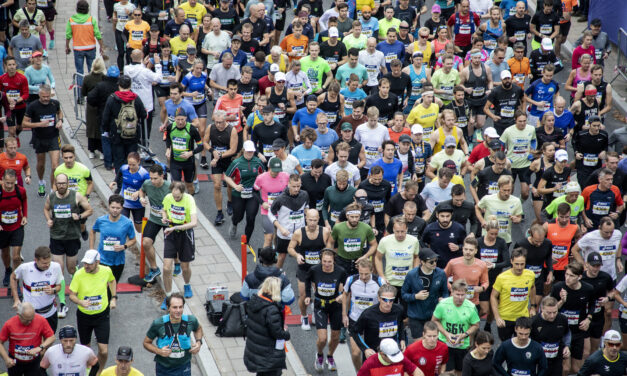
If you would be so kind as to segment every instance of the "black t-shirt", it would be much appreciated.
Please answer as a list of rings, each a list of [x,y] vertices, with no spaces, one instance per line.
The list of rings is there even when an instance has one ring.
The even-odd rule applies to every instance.
[[[514,114],[518,108],[522,101],[524,94],[523,90],[517,85],[512,84],[512,85],[509,89],[505,89],[503,86],[499,86],[493,89],[487,99],[494,105],[494,109],[492,111],[494,115],[502,117],[499,121],[495,122],[495,126],[505,128],[515,123]]]
[[[400,192],[390,198],[387,202],[385,206],[385,214],[391,217],[401,214],[406,200],[402,197]],[[428,209],[424,200],[418,193],[414,199],[417,206],[417,216],[421,216],[424,211]]]
[[[397,342],[404,338],[404,330],[403,321],[406,317],[403,307],[398,304],[393,304],[390,312],[386,313],[382,313],[378,303],[363,311],[355,325],[354,332],[350,334],[363,352],[367,347],[371,349],[377,349],[380,343],[383,338],[391,338]]]
[[[317,180],[312,176],[310,172],[308,172],[301,175],[302,189],[308,193],[309,201],[309,208],[317,208],[317,202],[323,203],[322,202],[326,188],[332,185],[331,179],[328,174],[323,173]]]
[[[434,35],[434,37],[437,37],[437,29],[441,26],[446,26],[446,21],[448,21],[441,17],[439,21],[440,22],[436,22],[431,18],[429,18],[426,22],[425,20],[424,27],[428,27],[430,31],[430,35]]]
[[[493,357],[493,351],[491,350],[484,359],[477,359],[473,357],[469,350],[463,358],[463,368],[465,376],[489,376],[497,374],[493,367],[492,361]]]
[[[477,191],[477,195],[480,199],[489,194],[493,194],[498,192],[498,179],[502,176],[507,175],[511,176],[512,174],[510,170],[504,169],[500,174],[494,173],[492,166],[485,168],[478,173],[477,174],[471,184]]]
[[[536,128],[537,150],[541,150],[544,143],[555,143],[559,144],[564,138],[564,133],[559,129],[555,128],[551,134],[547,133],[544,126],[539,126],[541,127]]]
[[[510,260],[509,250],[504,239],[497,237],[494,245],[488,246],[485,241],[485,237],[478,238],[479,249],[475,256],[485,262],[490,262],[495,264],[495,268],[488,270],[490,285],[495,281],[496,277],[504,268],[509,266]]]
[[[532,270],[535,273],[536,279],[542,275],[546,275],[545,270],[548,272],[553,270],[552,265],[552,244],[550,240],[544,239],[542,243],[539,247],[534,245],[529,242],[528,238],[525,238],[514,245],[514,249],[520,247],[527,249],[526,269]]]
[[[401,9],[399,5],[394,8],[394,17],[402,21],[406,21],[409,24],[410,28],[413,24],[413,22],[416,17],[417,13],[416,9],[412,6],[408,6],[408,8],[406,9]]]
[[[246,54],[250,62],[251,57],[260,49],[260,47],[259,43],[256,39],[252,38],[248,41],[241,40],[241,46],[240,50]]]
[[[402,106],[402,102],[405,97],[406,93],[411,93],[412,87],[411,79],[409,75],[403,72],[402,71],[400,77],[396,77],[390,72],[383,76],[390,81],[390,92],[395,94],[398,98],[398,102],[399,110]]]
[[[576,168],[578,172],[582,169],[591,170],[601,167],[602,160],[598,159],[596,165],[591,165],[594,163],[589,158],[597,158],[600,153],[608,149],[608,142],[609,138],[607,132],[601,129],[597,135],[591,135],[589,131],[580,131],[575,137],[573,145],[575,152],[583,153],[585,158],[587,153],[590,155],[586,158],[580,160],[576,160]],[[583,163],[587,160],[587,163]]]
[[[531,339],[541,344],[542,346],[548,361],[562,360],[563,354],[563,349],[565,345],[564,340],[569,331],[568,320],[563,314],[558,313],[552,322],[543,319],[541,313],[537,313],[532,320],[532,326],[530,334]]]
[[[383,179],[379,185],[372,184],[368,179],[366,179],[361,182],[358,188],[363,189],[367,192],[367,197],[368,201],[374,208],[377,229],[382,230],[384,226],[384,209],[385,203],[390,199],[391,191],[391,183]]]
[[[164,35],[169,36],[167,37],[173,38],[179,35],[179,31],[181,26],[183,25],[187,25],[188,26],[190,31],[194,29],[193,28],[190,22],[186,20],[182,23],[178,24],[172,19],[166,23],[164,31]]]
[[[52,120],[47,127],[41,127],[33,128],[34,136],[40,139],[58,138],[60,129],[56,128],[57,122],[57,114],[60,110],[60,102],[52,98],[49,103],[45,105],[39,100],[33,101],[27,106],[25,115],[30,118],[31,122],[35,123],[47,120]]]
[[[462,256],[461,247],[466,236],[466,229],[460,224],[454,221],[448,228],[443,229],[438,222],[428,224],[424,230],[422,240],[426,246],[430,247],[439,257],[437,262],[437,266],[444,269],[446,265],[451,259]],[[459,250],[454,252],[450,250],[449,243],[457,244],[459,246]]]
[[[255,103],[254,100],[254,96],[259,90],[258,80],[252,78],[248,84],[245,84],[240,81],[238,83],[238,93],[242,95],[243,97],[244,114],[245,118],[251,113]]]
[[[390,91],[387,98],[383,99],[378,93],[368,96],[366,100],[366,108],[371,108],[369,107],[374,106],[379,109],[379,120],[382,124],[387,126],[387,121],[393,119],[393,116],[399,107],[398,104],[398,98],[395,94]]]
[[[235,26],[234,33],[237,33],[241,32],[241,29],[244,24],[248,23],[253,25],[252,35],[252,39],[259,41],[263,39],[264,34],[269,32],[267,25],[264,19],[258,19],[254,22],[249,18],[245,18],[242,22]],[[241,49],[244,50],[244,46],[242,45]],[[244,41],[241,42],[244,44]]]
[[[526,36],[530,31],[530,27],[531,17],[527,14],[523,14],[525,15],[521,18],[514,16],[509,17],[505,22],[506,26],[506,33],[508,37],[510,37],[517,36],[517,41],[517,42],[521,42],[526,45]],[[515,43],[509,42],[510,47]],[[520,33],[524,32],[524,38]],[[516,35],[519,31],[519,36]]]
[[[363,145],[353,138],[349,143],[350,148],[349,153],[348,161],[356,166],[359,162],[359,155]],[[335,152],[334,157],[334,161],[338,160],[337,156],[337,152],[336,148],[339,143],[344,142],[341,138],[334,142],[331,146]]]
[[[331,46],[328,40],[320,43],[320,57],[326,60],[329,64],[333,63],[337,63],[343,59],[347,54],[346,45],[340,41],[337,42],[335,46]]]
[[[219,19],[221,23],[221,30],[230,31],[232,32],[239,23],[239,17],[236,12],[231,6],[225,13],[218,7],[211,13],[214,17]]]
[[[570,176],[571,170],[569,167],[565,167],[562,173],[557,173],[552,165],[551,167],[547,168],[542,175],[542,177],[546,182],[545,188],[552,188],[561,182],[562,186],[562,191],[560,192],[557,191],[553,193],[545,195],[544,198],[545,202],[550,203],[553,199],[558,197],[564,194],[563,190],[568,182]]]
[[[584,272],[581,281],[589,284],[593,286],[594,292],[595,306],[593,316],[593,321],[599,320],[603,317],[604,313],[604,306],[599,303],[599,299],[605,297],[608,293],[614,289],[615,285],[613,280],[611,276],[607,273],[603,271],[599,271],[599,274],[594,278],[589,277],[585,271]]]
[[[190,72],[193,63],[189,63],[186,59],[179,59],[177,63],[178,66],[181,70],[181,74],[179,80],[180,83],[185,76]]]
[[[305,286],[310,286],[314,283],[314,291],[316,299],[323,299],[325,300],[334,299],[342,293],[340,286],[346,281],[347,277],[345,270],[341,267],[335,264],[333,272],[329,273],[325,273],[322,269],[322,265],[318,264],[310,268],[307,273]],[[306,296],[311,298],[311,288],[306,288]]]
[[[560,301],[560,289],[565,289],[567,293],[567,299],[559,311],[566,316],[572,334],[580,332],[579,325],[586,317],[589,314],[593,314],[595,305],[595,296],[592,285],[585,282],[581,282],[581,286],[578,290],[574,290],[568,287],[565,282],[561,281],[554,284],[550,295]]]
[[[532,18],[531,23],[535,25],[537,31],[545,37],[549,37],[554,31],[554,27],[559,25],[559,16],[552,12],[547,15],[542,11],[537,11]],[[534,35],[534,40],[540,44],[541,40],[542,39]]]

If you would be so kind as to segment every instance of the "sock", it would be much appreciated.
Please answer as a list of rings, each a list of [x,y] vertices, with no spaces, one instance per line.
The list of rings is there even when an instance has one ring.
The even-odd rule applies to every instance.
[[[217,210],[218,214],[222,214],[222,210],[218,210],[218,212]]]
[[[65,294],[65,290],[66,286],[65,279],[63,279],[61,283],[61,289],[59,290],[58,295],[59,303],[65,305],[66,299]]]
[[[49,32],[50,40],[54,40],[55,39],[54,36],[55,31],[54,30],[50,30]]]
[[[328,354],[327,357],[327,359],[333,359],[333,355]]]
[[[39,34],[40,40],[42,44],[44,50],[47,49],[46,36],[45,32],[43,32]]]
[[[317,355],[319,358],[323,358],[325,356],[323,354],[319,353],[317,353]]]

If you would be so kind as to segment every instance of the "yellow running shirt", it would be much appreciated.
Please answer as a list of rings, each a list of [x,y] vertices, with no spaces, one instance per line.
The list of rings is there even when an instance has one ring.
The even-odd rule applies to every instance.
[[[515,276],[510,269],[498,275],[492,288],[499,292],[499,306],[498,310],[502,319],[508,321],[514,321],[519,317],[529,317],[528,306],[531,288],[535,288],[535,273],[525,268],[520,276]]]
[[[186,2],[179,5],[179,7],[185,11],[185,16],[186,20],[190,22],[195,30],[202,24],[202,19],[207,12],[207,10],[205,6],[199,2],[196,3],[195,7],[193,7],[188,3],[190,2]]]
[[[435,129],[435,124],[437,117],[439,113],[439,107],[436,103],[432,103],[427,109],[421,104],[417,104],[411,111],[407,118],[407,122],[412,125],[416,124],[420,124],[423,128],[423,139],[428,141],[431,134]]]
[[[105,311],[109,305],[108,294],[107,296],[108,283],[114,281],[115,279],[111,270],[108,266],[103,265],[99,265],[97,273],[87,273],[84,268],[78,269],[74,276],[70,285],[70,290],[76,293],[79,300],[86,300],[90,303],[88,309],[78,305],[78,309],[83,313],[89,315],[94,315]]]

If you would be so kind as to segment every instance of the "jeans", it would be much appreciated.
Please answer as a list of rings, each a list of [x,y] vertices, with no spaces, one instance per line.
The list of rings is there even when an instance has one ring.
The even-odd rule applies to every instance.
[[[246,239],[250,241],[254,228],[255,222],[255,218],[259,209],[259,204],[254,198],[246,199],[233,195],[232,200],[233,213],[232,220],[233,225],[235,226],[244,219],[244,214],[246,214],[246,222],[245,231]]]
[[[96,49],[94,49],[82,51],[83,50],[74,50],[74,58],[76,73],[83,75],[85,71],[83,70],[85,61],[87,65],[87,71],[89,72],[91,68],[92,64],[96,57]],[[81,97],[80,88],[82,85],[83,77],[78,76],[77,80],[77,84],[79,88],[78,96]]]
[[[119,141],[111,144],[112,148],[113,161],[114,167],[116,171],[126,162],[128,154],[131,152],[138,152],[138,144],[135,142],[131,143],[127,143]]]
[[[156,371],[155,376],[191,376],[191,361],[181,366],[173,368],[168,368],[162,365],[158,362],[156,362]]]

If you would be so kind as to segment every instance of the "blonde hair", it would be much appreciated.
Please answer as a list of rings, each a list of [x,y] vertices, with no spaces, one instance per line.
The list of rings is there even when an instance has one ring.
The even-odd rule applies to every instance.
[[[446,115],[450,115],[453,116],[454,120],[457,121],[457,118],[454,111],[450,109],[444,109],[439,115],[437,119],[437,124],[441,127],[444,125],[445,121],[445,117]]]
[[[265,295],[275,302],[281,302],[281,279],[277,277],[267,277],[262,284],[259,289],[258,294],[260,296]]]
[[[105,72],[105,68],[106,68],[105,64],[104,59],[100,56],[93,61],[92,66],[90,73],[93,74],[100,74]]]

